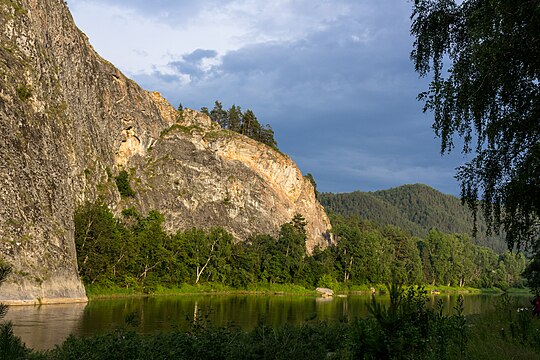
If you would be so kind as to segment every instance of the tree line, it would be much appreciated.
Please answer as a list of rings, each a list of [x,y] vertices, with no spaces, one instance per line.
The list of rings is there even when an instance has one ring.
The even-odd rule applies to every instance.
[[[321,193],[318,199],[325,208],[337,214],[345,216],[355,215],[361,218],[373,220],[381,225],[392,224],[418,237],[426,237],[431,229],[435,228],[447,233],[454,233],[473,234],[474,223],[470,211],[463,205],[459,199],[451,195],[444,194],[426,185],[420,184],[406,185],[386,190],[371,192],[365,192],[357,191],[349,193]],[[499,253],[503,253],[508,247],[502,235],[493,233],[488,235],[486,222],[482,214],[478,214],[476,225],[477,230],[472,240],[475,244],[488,247]]]
[[[201,108],[201,112],[207,114],[210,118],[224,129],[230,130],[242,134],[267,145],[277,149],[277,143],[274,137],[274,132],[272,128],[269,124],[263,125],[259,122],[252,110],[248,109],[243,113],[240,106],[233,105],[227,110],[224,109],[221,102],[215,101],[214,107],[210,110],[206,107]]]
[[[307,287],[321,286],[339,288],[357,285],[381,284],[395,281],[405,284],[422,284],[505,288],[523,285],[520,274],[525,268],[525,256],[507,252],[499,255],[487,248],[473,245],[467,235],[447,234],[433,229],[426,238],[413,237],[393,226],[381,226],[369,221],[334,216],[332,220],[337,243],[323,250],[316,248],[310,256],[306,253],[305,219],[298,214],[289,222],[282,225],[277,236],[255,235],[243,242],[235,242],[233,236],[222,228],[181,230],[169,235],[163,228],[164,216],[153,210],[145,217],[131,209],[124,210],[119,218],[115,218],[104,204],[87,204],[75,213],[77,259],[80,274],[85,284],[152,290],[156,286],[176,287],[183,284],[218,283],[240,289],[253,285],[276,284],[296,284]]]

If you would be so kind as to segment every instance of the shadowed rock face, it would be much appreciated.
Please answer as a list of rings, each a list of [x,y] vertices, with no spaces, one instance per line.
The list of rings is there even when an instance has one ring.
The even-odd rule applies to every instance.
[[[144,213],[155,208],[165,215],[167,229],[174,230],[179,228],[223,226],[241,240],[254,233],[276,233],[281,224],[290,221],[296,212],[307,219],[308,249],[328,244],[329,221],[315,198],[313,187],[305,180],[292,160],[268,147],[238,134],[222,130],[205,115],[192,110],[185,110],[182,118],[158,93],[146,92],[95,53],[84,34],[77,30],[63,0],[0,0],[0,176],[0,258],[14,267],[14,273],[0,291],[0,300],[35,302],[85,300],[85,293],[77,274],[75,255],[73,212],[82,202],[104,199],[116,213],[129,206],[134,206]],[[123,169],[131,173],[131,184],[136,192],[136,198],[122,199],[117,191],[113,176]]]

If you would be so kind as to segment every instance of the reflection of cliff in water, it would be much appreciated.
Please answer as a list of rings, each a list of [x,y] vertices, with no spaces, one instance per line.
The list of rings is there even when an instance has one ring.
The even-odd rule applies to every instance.
[[[81,328],[81,323],[86,303],[72,303],[70,304],[62,304],[34,306],[10,306],[5,320],[12,322],[15,335],[19,336],[28,347],[36,349],[47,349],[52,348],[56,345],[62,343],[71,333],[79,333]]]

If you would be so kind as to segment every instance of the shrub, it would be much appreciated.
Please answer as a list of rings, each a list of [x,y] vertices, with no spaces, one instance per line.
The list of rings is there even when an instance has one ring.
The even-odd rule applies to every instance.
[[[122,170],[119,174],[119,175],[115,177],[116,183],[118,190],[122,197],[134,197],[135,193],[133,189],[131,188],[129,180],[129,175],[126,170]]]
[[[23,86],[18,87],[16,91],[18,96],[21,101],[25,102],[30,98],[32,97],[32,92],[30,88],[25,85],[21,85]]]

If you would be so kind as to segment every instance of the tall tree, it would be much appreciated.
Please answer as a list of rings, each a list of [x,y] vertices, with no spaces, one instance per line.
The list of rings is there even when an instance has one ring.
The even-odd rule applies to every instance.
[[[424,111],[434,112],[434,131],[441,139],[441,152],[450,152],[454,147],[454,139],[457,135],[463,139],[463,153],[475,153],[475,158],[458,169],[457,176],[461,183],[461,197],[476,212],[479,199],[491,229],[498,229],[501,224],[507,233],[508,247],[528,247],[540,254],[540,81],[540,3],[529,0],[416,0],[413,7],[411,33],[416,38],[411,57],[420,76],[432,75],[432,80],[427,91],[420,94],[419,99],[424,102]]]
[[[227,128],[228,126],[228,120],[227,111],[224,110],[220,101],[215,101],[214,108],[210,111],[209,115],[212,120],[216,122],[223,128]]]
[[[75,229],[75,241],[77,253],[79,273],[84,282],[88,284],[93,284],[101,280],[113,278],[124,260],[130,257],[131,253],[127,252],[123,245],[121,228],[111,212],[105,204],[97,204],[87,203],[77,210],[74,215]]]
[[[241,130],[240,133],[249,137],[251,137],[251,129],[253,122],[257,120],[256,119],[254,113],[249,109],[248,109],[243,113],[242,118]]]
[[[230,109],[229,109],[227,113],[228,117],[228,125],[227,129],[237,132],[241,132],[242,118],[242,112],[240,107],[235,105],[232,105]]]
[[[265,144],[271,147],[276,148],[277,148],[277,143],[274,137],[274,132],[272,128],[269,124],[264,125],[266,126],[261,127],[260,137],[260,141]]]
[[[301,214],[295,214],[291,222],[282,225],[276,245],[281,254],[282,260],[282,265],[284,266],[283,277],[287,282],[296,282],[296,281],[303,270],[305,265],[306,245],[306,232],[305,227],[307,224],[304,218]]]

